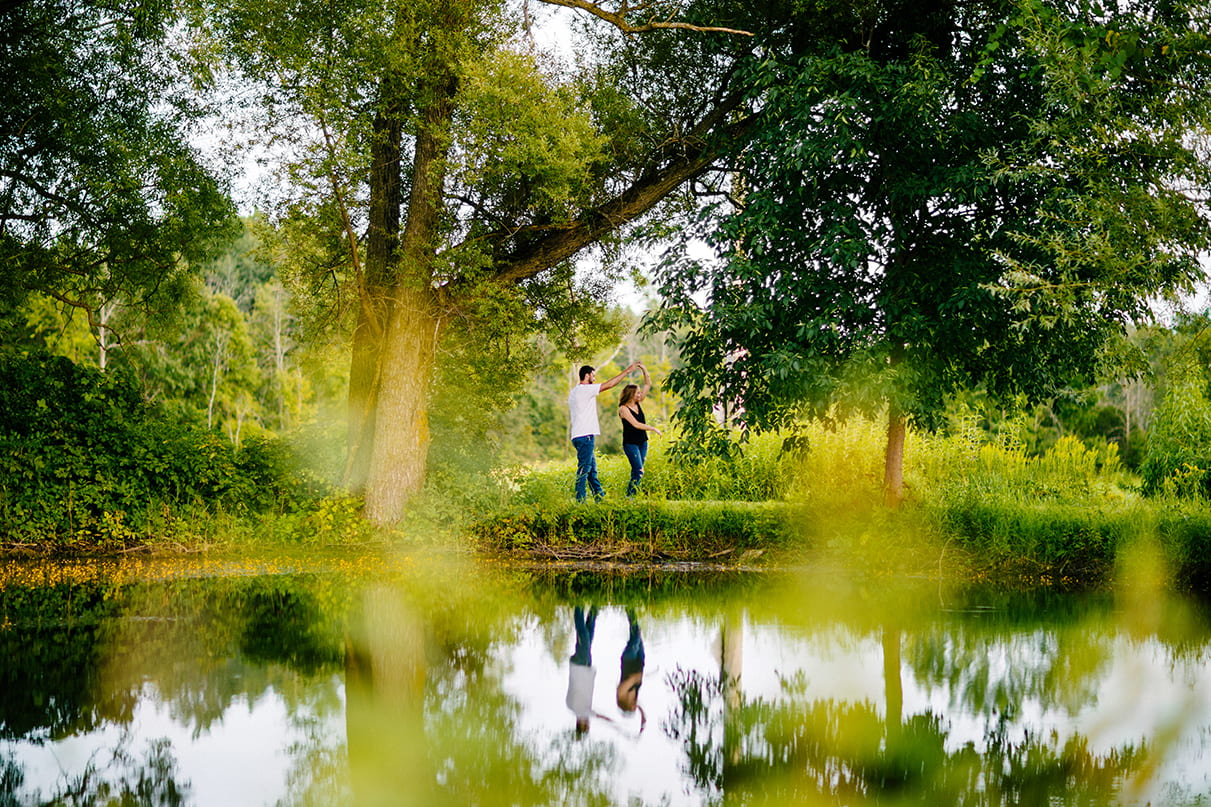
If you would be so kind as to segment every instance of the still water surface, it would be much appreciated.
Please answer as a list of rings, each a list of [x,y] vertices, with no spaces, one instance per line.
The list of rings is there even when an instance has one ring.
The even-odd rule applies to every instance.
[[[719,804],[1211,804],[1211,622],[1202,603],[1152,590],[1105,592],[1010,591],[921,580],[865,579],[842,574],[726,572],[688,569],[621,573],[522,568],[441,558],[371,557],[7,566],[0,576],[0,804],[458,804],[712,805]]]

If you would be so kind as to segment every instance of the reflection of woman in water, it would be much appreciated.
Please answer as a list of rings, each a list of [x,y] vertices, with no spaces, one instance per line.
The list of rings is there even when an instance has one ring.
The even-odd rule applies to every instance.
[[[588,731],[590,718],[592,714],[592,700],[596,671],[592,665],[591,649],[598,609],[595,605],[590,608],[587,618],[582,607],[577,605],[574,610],[576,641],[574,653],[570,659],[569,676],[566,704],[575,713],[577,734],[583,734]]]
[[[618,707],[625,713],[639,712],[641,720],[641,731],[647,719],[638,703],[638,693],[643,681],[645,654],[643,642],[633,609],[627,608],[627,615],[629,626],[629,637],[621,656],[621,664],[620,681],[617,688],[616,698]]]

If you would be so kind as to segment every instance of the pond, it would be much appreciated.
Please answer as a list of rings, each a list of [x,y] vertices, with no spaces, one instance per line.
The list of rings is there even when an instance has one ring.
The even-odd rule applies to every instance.
[[[0,804],[378,805],[1053,804],[1207,804],[1211,789],[1211,622],[1202,602],[1144,586],[1101,592],[1030,590],[807,570],[761,572],[698,568],[593,571],[569,567],[532,568],[464,559],[368,554],[363,556],[5,564],[0,585]]]

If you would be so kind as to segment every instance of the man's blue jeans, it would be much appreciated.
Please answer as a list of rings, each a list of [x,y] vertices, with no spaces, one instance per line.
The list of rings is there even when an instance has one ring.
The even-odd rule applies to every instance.
[[[586,487],[591,490],[596,499],[602,499],[604,491],[598,479],[595,452],[595,436],[590,435],[573,438],[572,442],[577,452],[577,473],[575,487],[576,501],[583,502],[586,497]]]
[[[629,498],[637,492],[639,484],[643,476],[648,444],[644,442],[639,444],[623,444],[623,449],[631,468],[631,475],[626,494]]]
[[[576,605],[574,609],[574,620],[576,639],[574,654],[570,659],[572,663],[592,667],[591,646],[593,641],[598,610],[596,605],[591,606],[587,618],[581,605]]]

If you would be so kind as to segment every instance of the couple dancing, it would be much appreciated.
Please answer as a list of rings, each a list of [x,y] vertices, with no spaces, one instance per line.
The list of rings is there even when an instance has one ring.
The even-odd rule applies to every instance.
[[[662,433],[656,427],[646,424],[641,404],[651,387],[649,373],[641,362],[634,361],[617,375],[601,383],[596,382],[596,369],[588,365],[580,367],[579,382],[571,391],[568,401],[571,418],[571,439],[577,453],[576,501],[583,502],[589,488],[598,501],[605,495],[598,478],[595,454],[595,439],[600,433],[596,398],[598,394],[614,387],[633,371],[639,368],[643,375],[643,385],[627,384],[621,393],[618,410],[623,430],[623,449],[632,469],[626,496],[633,496],[643,475],[647,449],[647,432]]]

